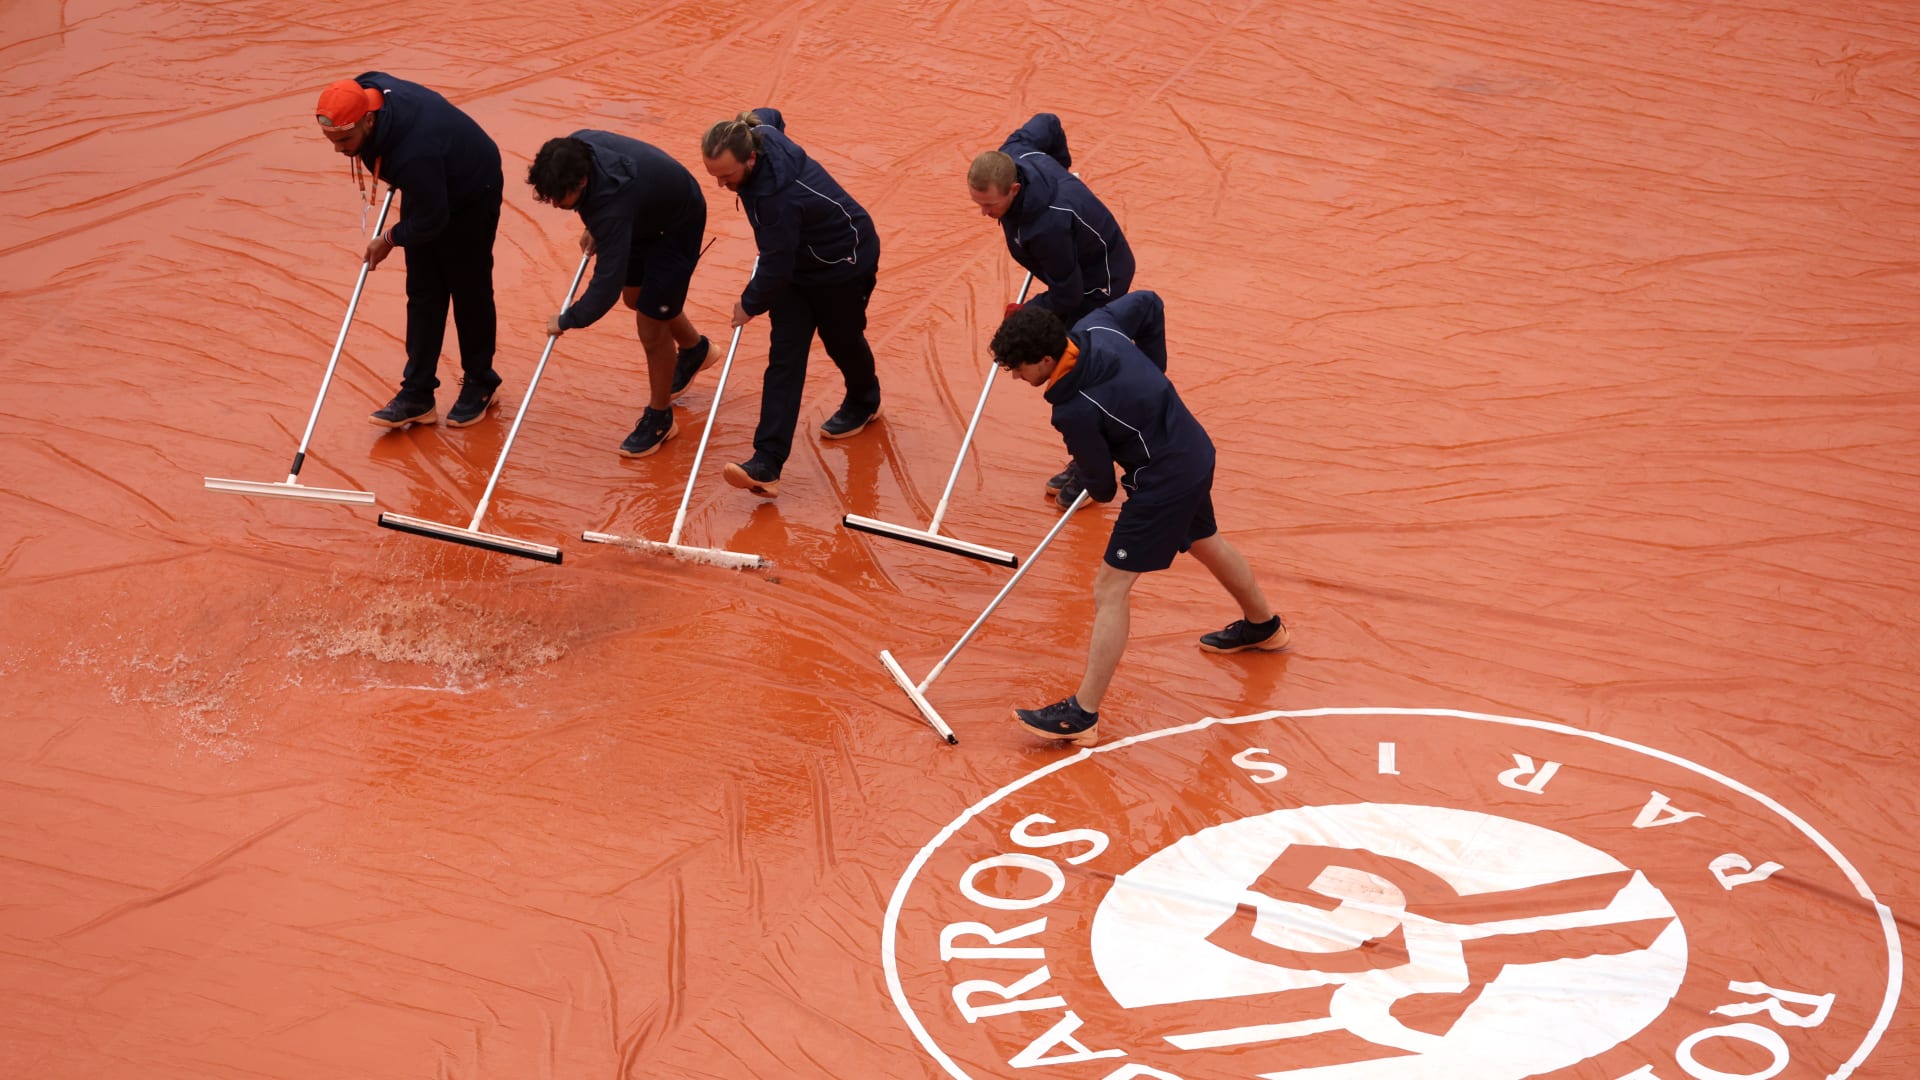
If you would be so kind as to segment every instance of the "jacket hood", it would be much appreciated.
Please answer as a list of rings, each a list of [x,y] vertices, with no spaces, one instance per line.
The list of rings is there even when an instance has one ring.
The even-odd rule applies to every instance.
[[[804,150],[778,130],[766,125],[762,130],[762,142],[752,174],[742,186],[738,194],[752,198],[765,198],[791,185],[800,175],[808,159]]]
[[[1097,348],[1086,331],[1069,332],[1069,340],[1077,350],[1077,359],[1073,368],[1045,390],[1043,397],[1051,404],[1058,404],[1110,381],[1117,374],[1119,363],[1117,357],[1109,350]]]
[[[1058,181],[1046,169],[1026,164],[1016,158],[1016,170],[1021,189],[1003,220],[1015,224],[1026,224],[1041,215],[1049,205],[1057,201],[1058,191]]]

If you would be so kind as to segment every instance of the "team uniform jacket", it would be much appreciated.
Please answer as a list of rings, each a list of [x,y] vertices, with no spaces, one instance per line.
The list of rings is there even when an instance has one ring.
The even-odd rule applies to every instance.
[[[587,291],[559,317],[563,330],[590,326],[610,310],[624,288],[636,222],[647,232],[657,232],[704,197],[692,174],[669,155],[650,144],[608,132],[588,129],[574,132],[571,137],[588,144],[593,160],[586,187],[576,207],[595,244],[595,270]]]
[[[759,252],[758,267],[740,299],[748,315],[762,315],[786,286],[848,282],[876,269],[880,244],[870,217],[821,166],[784,134],[784,119],[777,110],[764,107],[753,110],[763,122],[756,130],[762,141],[754,170],[737,192],[754,232]]]
[[[1020,190],[1000,222],[1012,257],[1046,286],[1047,291],[1029,302],[1052,312],[1070,326],[1088,311],[1128,291],[1135,271],[1134,256],[1114,217],[1086,185],[1070,173],[1071,156],[1063,129],[1056,115],[1041,112],[1007,138],[1000,150],[1014,159]]]
[[[1163,305],[1156,293],[1135,291],[1084,317],[1068,334],[1079,354],[1073,367],[1046,389],[1044,397],[1052,406],[1051,421],[1064,439],[1091,498],[1105,503],[1115,497],[1114,464],[1120,465],[1131,502],[1179,495],[1210,479],[1216,458],[1213,443],[1162,372],[1166,361]]]
[[[380,89],[384,99],[369,139],[358,153],[365,167],[404,193],[402,220],[388,232],[392,244],[402,248],[431,242],[445,229],[452,205],[503,186],[501,158],[496,145],[477,123],[435,91],[381,72],[367,72],[355,78],[360,85]]]

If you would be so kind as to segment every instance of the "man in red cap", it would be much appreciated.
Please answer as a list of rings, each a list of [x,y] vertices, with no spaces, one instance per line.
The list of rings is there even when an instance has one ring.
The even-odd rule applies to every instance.
[[[473,120],[433,90],[379,72],[333,83],[322,92],[315,110],[318,126],[337,151],[371,172],[375,185],[384,180],[403,194],[403,217],[369,242],[364,257],[369,268],[375,268],[397,247],[406,250],[407,359],[398,395],[368,418],[376,425],[392,428],[436,421],[437,368],[451,305],[464,372],[460,394],[447,416],[448,427],[465,427],[483,418],[501,382],[493,369],[496,334],[492,250],[502,204],[503,176],[498,147]]]

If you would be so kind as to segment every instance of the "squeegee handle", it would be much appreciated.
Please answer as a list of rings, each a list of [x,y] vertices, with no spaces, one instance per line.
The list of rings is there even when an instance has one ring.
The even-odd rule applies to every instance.
[[[923,696],[928,686],[939,676],[947,665],[968,642],[1033,565],[1075,512],[1089,501],[1089,495],[1083,490],[980,615],[949,651],[930,672],[917,689]]]
[[[692,492],[699,476],[700,469],[744,326],[735,326],[733,331],[725,360],[721,371],[686,487],[667,541],[668,546],[678,545],[687,516]],[[749,277],[749,282],[757,272],[759,259],[756,255]]]
[[[982,415],[991,390],[998,365],[990,360],[986,376],[977,404],[965,433],[954,465],[926,532],[937,534],[975,431]],[[1024,303],[1034,276],[1029,270],[1026,275],[1015,302]]]
[[[550,333],[517,414],[516,415],[469,527],[469,531],[477,531],[506,462],[510,449],[525,417],[539,381],[559,335]],[[561,310],[562,314],[571,306],[592,254],[587,252],[582,257],[562,302]]]
[[[322,408],[370,269],[363,256],[359,273],[315,402],[291,466],[287,483],[295,482],[305,459],[305,453]],[[375,235],[380,234],[396,192],[390,185],[374,227]]]

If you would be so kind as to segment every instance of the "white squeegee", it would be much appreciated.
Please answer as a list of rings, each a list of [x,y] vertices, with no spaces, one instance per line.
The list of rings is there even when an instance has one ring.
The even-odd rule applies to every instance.
[[[529,385],[470,524],[464,528],[393,513],[381,513],[378,523],[381,527],[556,564],[563,560],[560,548],[483,532],[479,528],[522,422],[526,416],[558,335],[549,335]],[[563,300],[562,311],[569,307],[592,255],[584,254]]]
[[[262,482],[206,477],[203,482],[208,490],[263,496],[370,505],[376,501],[373,493],[357,490],[316,488],[299,485],[298,477],[306,456],[306,451],[332,380],[342,348],[370,269],[364,258],[315,402],[286,480],[279,482]],[[374,227],[375,236],[380,233],[394,198],[394,189],[390,187]]]
[[[942,535],[939,531],[964,460],[991,390],[998,365],[990,362],[980,395],[945,488],[926,529],[918,529],[851,514],[845,515],[842,521],[844,527],[1009,567],[1018,567],[1018,558],[1012,553]],[[1028,272],[1015,303],[1024,302],[1032,280],[1032,272]]]

